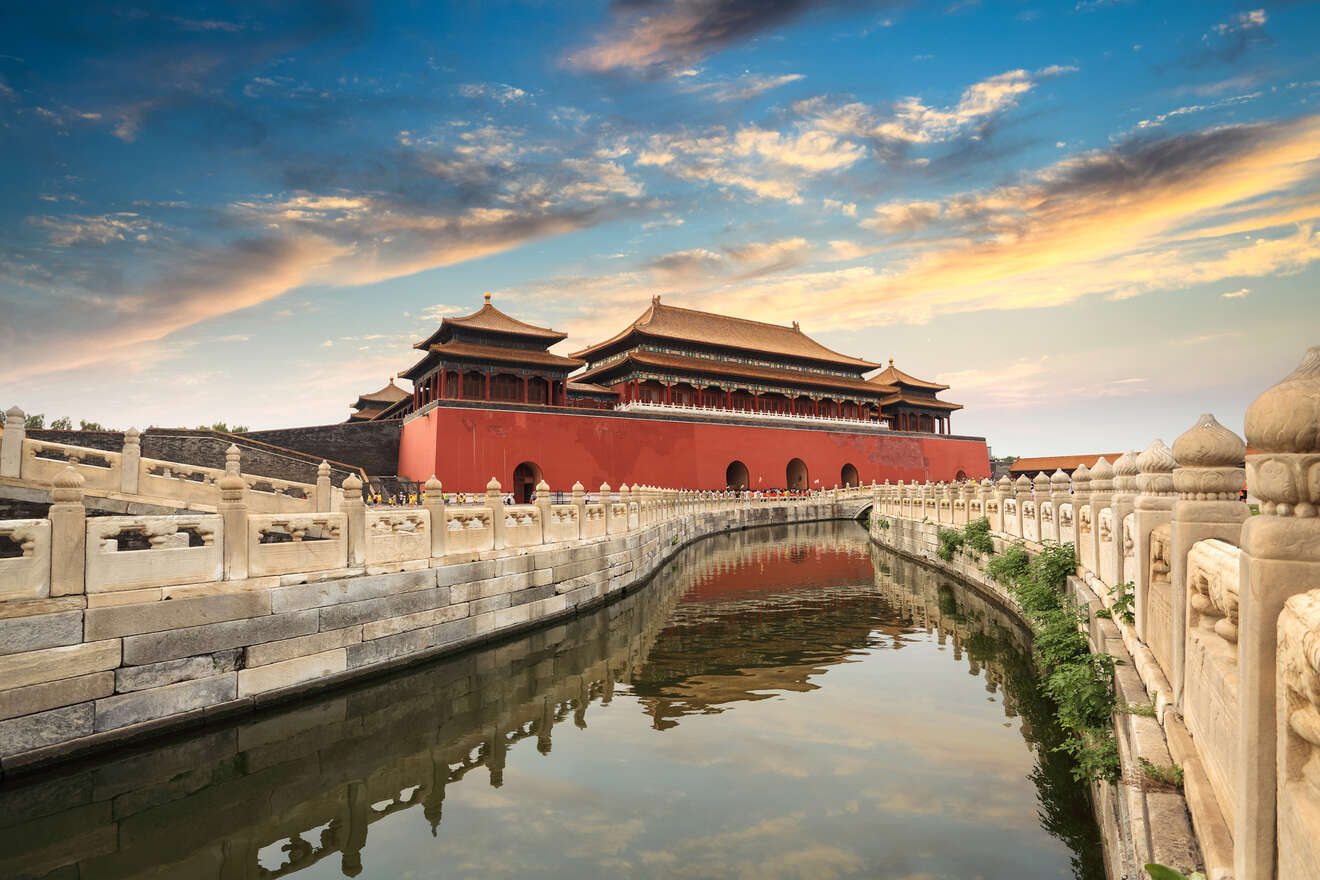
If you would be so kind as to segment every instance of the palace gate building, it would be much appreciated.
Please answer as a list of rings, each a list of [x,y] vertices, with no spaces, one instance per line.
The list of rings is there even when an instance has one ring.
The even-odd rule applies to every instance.
[[[443,319],[439,329],[415,345],[422,357],[400,376],[413,382],[413,392],[382,410],[373,405],[370,419],[402,419],[398,474],[421,482],[434,473],[449,490],[479,491],[493,475],[522,500],[542,477],[559,490],[579,480],[591,491],[608,481],[692,488],[815,489],[866,482],[944,480],[989,476],[988,453],[984,438],[953,435],[948,417],[961,406],[937,398],[947,386],[921,380],[896,369],[832,351],[804,334],[796,323],[784,326],[665,305],[657,295],[643,314],[612,337],[566,357],[547,350],[567,334],[516,320],[492,305],[488,294],[483,308],[467,316]]]

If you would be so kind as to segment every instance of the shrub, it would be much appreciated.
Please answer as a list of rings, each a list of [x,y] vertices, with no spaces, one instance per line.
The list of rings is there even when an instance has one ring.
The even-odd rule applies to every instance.
[[[955,552],[962,548],[964,541],[964,536],[962,532],[956,529],[939,528],[937,535],[940,545],[937,550],[937,554],[943,561],[951,561]]]
[[[990,523],[987,517],[982,517],[967,524],[964,530],[966,545],[973,550],[984,555],[994,555],[994,544],[990,534]]]
[[[1022,546],[1018,544],[1008,548],[989,562],[986,569],[987,574],[994,580],[1002,584],[1010,585],[1026,574],[1030,564],[1030,557]]]

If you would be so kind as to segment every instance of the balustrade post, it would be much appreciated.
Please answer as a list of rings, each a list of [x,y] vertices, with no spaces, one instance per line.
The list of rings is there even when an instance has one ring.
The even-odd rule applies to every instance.
[[[1115,479],[1111,505],[1114,523],[1114,538],[1111,548],[1112,562],[1116,583],[1124,583],[1134,579],[1135,559],[1129,564],[1126,557],[1136,548],[1132,538],[1132,523],[1128,519],[1134,512],[1138,488],[1137,477],[1139,470],[1136,451],[1125,451],[1114,463]]]
[[[219,480],[220,499],[217,509],[223,524],[223,558],[224,576],[226,580],[240,580],[248,578],[248,547],[247,498],[248,486],[240,474],[240,450],[232,443],[226,450],[226,462],[224,475]]]
[[[447,553],[446,544],[448,531],[442,482],[433,474],[425,483],[422,505],[429,515],[431,548],[430,555],[434,558],[443,558]]]
[[[1153,581],[1157,578],[1167,578],[1169,574],[1165,560],[1160,560],[1158,571],[1152,552],[1152,536],[1155,530],[1171,523],[1173,503],[1173,473],[1176,463],[1171,452],[1162,440],[1157,439],[1137,457],[1138,474],[1137,481],[1139,493],[1134,503],[1134,556],[1136,565],[1135,590],[1135,625],[1139,637],[1149,645],[1151,641],[1149,599]]]
[[[988,478],[984,478],[975,485],[976,496],[981,503],[981,512],[990,524],[991,529],[995,529],[994,518],[990,515],[989,504],[993,497],[993,485]]]
[[[975,481],[969,480],[964,480],[961,486],[962,513],[960,518],[955,515],[955,521],[960,523],[965,526],[971,521],[971,501],[976,498],[977,488]]]
[[[579,531],[578,535],[579,539],[585,537],[586,525],[586,501],[584,487],[580,481],[576,481],[572,487],[572,494],[571,499],[576,512]]]
[[[4,430],[0,438],[0,476],[18,478],[21,470],[22,452],[23,442],[25,438],[25,416],[23,410],[16,405],[5,412]]]
[[[603,508],[606,534],[613,534],[618,532],[617,528],[613,523],[612,509],[613,505],[613,499],[611,487],[606,481],[599,488],[599,492],[600,502]]]
[[[1177,466],[1172,474],[1176,498],[1172,507],[1170,547],[1173,667],[1171,681],[1174,705],[1181,713],[1185,676],[1189,596],[1187,580],[1187,557],[1194,543],[1207,539],[1220,539],[1235,545],[1241,540],[1242,525],[1251,513],[1238,496],[1245,482],[1245,472],[1237,466],[1245,457],[1246,444],[1238,435],[1224,427],[1210,414],[1203,414],[1194,426],[1175,440],[1172,451]]]
[[[998,512],[997,520],[992,521],[992,529],[1005,534],[1009,534],[1007,526],[1005,505],[1007,500],[1012,496],[1012,482],[1008,476],[1004,474],[994,485],[994,495]]]
[[[1026,540],[1024,503],[1031,498],[1032,481],[1023,474],[1013,483],[1016,512],[1016,537]]]
[[[1090,506],[1090,468],[1083,462],[1072,473],[1073,491],[1074,543],[1075,558],[1079,572],[1084,567],[1083,548],[1084,542],[1090,541],[1093,528],[1092,513]]]
[[[617,494],[618,496],[618,503],[622,505],[624,512],[624,519],[622,532],[627,533],[631,528],[631,507],[634,502],[634,496],[637,492],[636,483],[631,489],[626,482],[621,484]]]
[[[1064,523],[1061,514],[1063,505],[1069,501],[1070,476],[1060,468],[1053,473],[1050,478],[1050,491],[1049,500],[1056,541],[1061,545],[1064,543]],[[1074,534],[1073,544],[1075,548],[1076,541]]]
[[[52,502],[48,514],[51,526],[51,548],[50,597],[85,594],[86,522],[83,487],[84,478],[70,465],[52,480]]]
[[[500,482],[493,476],[486,486],[486,502],[492,514],[493,549],[500,550],[505,548],[506,517],[504,501]]]
[[[139,490],[140,467],[141,457],[140,432],[135,428],[131,427],[125,432],[121,455],[121,491],[125,494],[138,494]]]
[[[540,543],[546,543],[546,537],[552,515],[551,506],[551,491],[547,480],[541,479],[536,485],[535,489],[536,497],[535,504],[538,510],[538,518],[540,522],[540,528],[541,536]]]
[[[1308,350],[1301,363],[1291,374],[1259,396],[1246,411],[1246,440],[1260,452],[1246,457],[1247,481],[1250,494],[1260,499],[1260,516],[1249,516],[1241,532],[1239,658],[1238,775],[1234,815],[1235,876],[1268,880],[1276,875],[1276,761],[1278,757],[1276,702],[1277,621],[1287,598],[1320,585],[1320,433],[1320,345]],[[1310,664],[1317,665],[1317,650],[1312,647]]]
[[[1090,473],[1091,483],[1092,533],[1091,537],[1093,572],[1098,580],[1103,583],[1101,558],[1102,510],[1110,509],[1111,529],[1111,543],[1114,543],[1113,530],[1112,494],[1115,472],[1113,466],[1102,456],[1097,460]]]
[[[347,564],[351,567],[365,564],[366,554],[366,508],[362,493],[363,483],[356,475],[350,473],[342,483],[343,497],[341,508],[346,517]]]
[[[1042,505],[1049,501],[1051,486],[1050,476],[1042,470],[1032,479],[1035,526],[1038,541],[1043,544],[1046,539],[1045,522],[1043,516]],[[1054,536],[1057,541],[1057,529]]]
[[[317,467],[317,473],[315,493],[316,512],[331,512],[331,469],[327,461],[323,460]]]

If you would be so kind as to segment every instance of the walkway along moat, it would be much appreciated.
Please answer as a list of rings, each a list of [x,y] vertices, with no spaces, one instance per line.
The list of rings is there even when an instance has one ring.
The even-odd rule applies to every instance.
[[[713,536],[684,549],[645,589],[601,609],[511,640],[244,721],[63,767],[0,786],[0,877],[202,878],[470,876],[1041,877],[1102,877],[1099,839],[1088,800],[1053,747],[1059,736],[1035,690],[1020,624],[997,606],[934,571],[870,545],[860,525],[837,522],[769,527]]]

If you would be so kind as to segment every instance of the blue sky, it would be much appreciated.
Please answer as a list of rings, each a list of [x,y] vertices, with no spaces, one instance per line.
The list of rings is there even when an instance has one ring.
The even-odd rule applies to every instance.
[[[1207,410],[1238,431],[1246,405],[1320,341],[1320,112],[1320,7],[1313,3],[759,2],[744,0],[618,0],[612,3],[289,3],[261,4],[50,4],[7,11],[0,33],[0,404],[121,426],[229,421],[262,427],[342,421],[352,400],[413,363],[411,346],[445,315],[474,311],[486,290],[510,314],[570,332],[566,351],[616,332],[658,293],[668,302],[801,326],[829,346],[951,384],[955,431],[986,435],[997,454],[1112,450],[1173,438]]]

